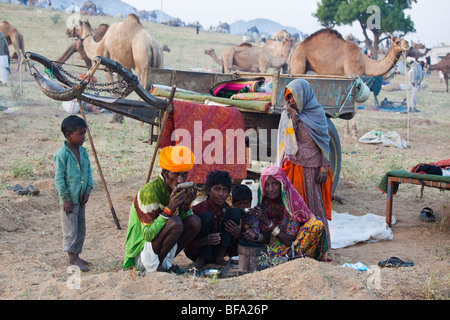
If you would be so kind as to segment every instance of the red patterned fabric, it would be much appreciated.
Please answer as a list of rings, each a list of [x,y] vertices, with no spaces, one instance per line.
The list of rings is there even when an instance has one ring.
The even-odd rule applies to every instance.
[[[163,132],[160,147],[161,148],[171,145],[180,144],[188,147],[193,151],[195,158],[194,167],[189,171],[187,181],[191,181],[202,184],[206,182],[206,176],[208,172],[217,169],[217,170],[228,171],[233,179],[244,179],[246,175],[245,142],[244,138],[245,128],[243,116],[238,110],[232,107],[227,107],[198,104],[179,100],[173,100],[173,115],[169,116],[168,120]],[[239,138],[227,138],[227,130],[231,130],[228,134],[236,132],[238,129],[242,130]]]

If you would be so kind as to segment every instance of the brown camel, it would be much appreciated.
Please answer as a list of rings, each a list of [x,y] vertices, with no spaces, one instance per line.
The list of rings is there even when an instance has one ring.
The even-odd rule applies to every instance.
[[[76,39],[63,54],[62,56],[57,59],[56,63],[61,64],[65,63],[75,52],[78,52],[83,60],[85,61],[87,67],[91,68],[92,64],[91,59],[88,58],[85,51],[81,39]],[[93,29],[93,34],[95,42],[99,42],[103,37],[110,25],[105,24],[101,24],[98,28]],[[66,33],[70,37],[74,36],[74,29],[68,29]]]
[[[285,39],[290,39],[291,37],[291,35],[284,29],[277,31],[274,35],[272,39],[276,41],[280,41],[280,42],[284,40]]]
[[[381,60],[374,60],[369,58],[364,54],[359,46],[352,42],[344,40],[340,34],[336,31],[331,29],[322,29],[311,35],[297,45],[291,57],[291,72],[294,74],[303,74],[310,70],[322,75],[356,75],[360,77],[364,75],[369,76],[378,76],[383,75],[390,71],[395,65],[402,53],[407,51],[409,47],[408,42],[402,39],[392,37],[392,43],[386,56]]]
[[[122,22],[114,23],[109,27],[101,41],[97,42],[94,40],[93,31],[88,21],[80,21],[81,30],[74,30],[82,42],[87,55],[92,61],[97,56],[103,56],[119,62],[125,68],[129,70],[136,69],[141,83],[146,89],[150,89],[152,83],[148,81],[148,67],[163,68],[163,58],[162,49],[160,45],[143,27],[138,18],[135,14],[129,14]],[[112,80],[110,76],[108,80]]]
[[[223,63],[222,59],[218,57],[214,49],[207,49],[209,50],[205,50],[204,53],[210,56],[215,62],[221,66],[223,73]],[[237,71],[239,70],[238,66],[234,65],[233,64],[232,69],[233,71]]]
[[[285,39],[282,46],[281,53],[279,56],[272,56],[262,47],[257,47],[247,43],[243,43],[237,46],[226,48],[222,54],[222,73],[228,73],[234,70],[238,70],[247,72],[266,73],[268,68],[282,68],[287,62],[290,51],[293,45],[293,41]]]
[[[367,57],[358,45],[350,41],[346,41],[337,31],[328,28],[317,31],[298,44],[291,56],[291,72],[294,74],[304,74],[309,70],[321,75],[333,75],[344,76],[355,75],[361,77],[364,75],[369,76],[378,76],[383,75],[390,71],[395,65],[402,53],[407,51],[409,47],[408,42],[402,39],[392,37],[392,42],[388,52],[382,60],[374,60]],[[357,138],[356,124],[353,117],[352,122],[352,136]],[[345,136],[349,134],[348,122],[344,129]]]
[[[12,44],[14,48],[18,58],[19,63],[18,64],[17,70],[19,70],[20,64],[24,55],[25,52],[24,47],[24,42],[23,35],[14,27],[8,22],[7,21],[3,21],[0,25],[0,30],[4,35],[8,43],[8,46]],[[14,53],[11,53],[10,56],[13,57]],[[25,65],[25,70],[27,70],[26,63]]]
[[[450,53],[446,53],[448,54],[442,58],[437,64],[430,65],[429,70],[441,70],[444,75],[444,79],[446,84],[446,90],[447,94],[449,92],[448,81],[450,70]]]

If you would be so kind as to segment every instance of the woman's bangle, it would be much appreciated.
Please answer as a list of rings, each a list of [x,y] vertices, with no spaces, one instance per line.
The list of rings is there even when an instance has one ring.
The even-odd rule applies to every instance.
[[[277,227],[279,226],[275,227],[271,234],[272,236],[277,237],[277,236],[280,232],[281,231],[279,227]]]
[[[255,240],[255,237],[253,240],[257,242],[262,242],[263,238],[263,237],[262,233],[256,233],[257,236]]]
[[[272,220],[271,220],[269,225],[266,225],[267,230],[268,229],[271,229],[272,228],[274,224]]]
[[[327,173],[328,171],[328,169],[324,167],[320,167],[320,172],[323,173]]]

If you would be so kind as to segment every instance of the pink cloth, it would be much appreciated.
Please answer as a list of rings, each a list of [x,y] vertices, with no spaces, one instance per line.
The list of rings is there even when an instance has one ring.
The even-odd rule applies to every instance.
[[[300,195],[282,170],[282,169],[276,166],[270,166],[262,172],[260,178],[259,203],[259,207],[264,196],[264,192],[265,184],[267,180],[270,176],[281,183],[282,190],[281,192],[283,204],[290,215],[292,217],[297,221],[304,223],[311,219],[314,215],[308,208],[308,207]]]

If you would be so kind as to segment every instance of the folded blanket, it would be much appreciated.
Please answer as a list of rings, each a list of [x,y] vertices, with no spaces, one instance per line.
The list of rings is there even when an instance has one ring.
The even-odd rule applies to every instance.
[[[247,100],[256,101],[254,100],[261,101],[271,101],[272,94],[268,92],[251,92],[249,93],[241,93],[235,94],[230,97],[230,99],[243,100]]]
[[[266,101],[253,101],[233,100],[226,98],[216,97],[211,95],[188,92],[180,92],[177,90],[175,94],[175,98],[179,99],[192,101],[200,103],[204,103],[205,100],[210,100],[222,104],[230,105],[243,110],[249,110],[266,112],[270,109],[271,103]],[[152,95],[160,97],[170,97],[170,92],[155,86],[150,92]]]
[[[412,173],[405,170],[394,170],[386,173],[383,177],[378,187],[379,190],[384,193],[387,193],[387,185],[389,176],[410,179],[423,180],[434,181],[439,182],[450,183],[450,177],[448,176],[433,175],[429,174],[424,174]],[[399,184],[394,184],[392,192],[393,194],[397,194]]]
[[[189,147],[193,151],[195,158],[194,167],[189,171],[187,181],[191,181],[202,184],[206,183],[206,176],[208,172],[215,169],[224,171],[228,171],[233,179],[245,179],[247,172],[245,153],[245,127],[242,114],[236,109],[232,107],[210,106],[183,101],[173,100],[173,106],[174,112],[169,117],[161,137],[160,148],[177,143]],[[240,128],[242,131],[242,139],[228,134],[239,131]]]

